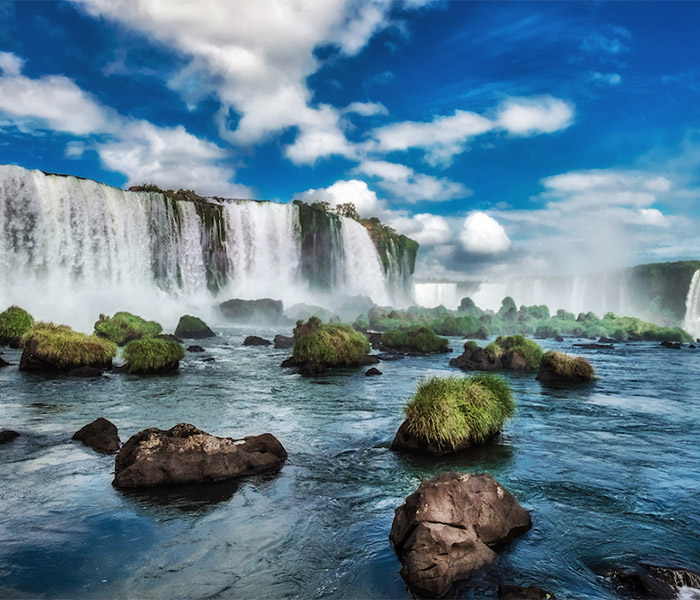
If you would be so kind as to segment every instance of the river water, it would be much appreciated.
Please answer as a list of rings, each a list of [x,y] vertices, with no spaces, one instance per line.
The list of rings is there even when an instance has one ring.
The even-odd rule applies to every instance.
[[[18,430],[23,436],[0,448],[0,596],[70,598],[410,598],[398,573],[400,565],[388,540],[394,510],[424,479],[446,470],[492,473],[531,513],[534,527],[501,554],[495,577],[460,591],[459,597],[492,598],[498,582],[540,585],[561,598],[616,598],[614,589],[604,575],[611,567],[629,565],[643,559],[700,570],[700,349],[669,350],[650,343],[620,344],[613,350],[575,352],[591,359],[601,379],[593,385],[575,390],[546,390],[531,376],[505,374],[515,391],[518,408],[497,442],[455,458],[419,459],[395,454],[387,448],[402,419],[402,405],[422,376],[461,373],[447,365],[450,356],[415,357],[381,363],[382,377],[366,377],[363,370],[346,370],[308,380],[278,367],[289,351],[241,346],[244,336],[253,332],[271,337],[276,331],[221,329],[216,340],[205,340],[206,354],[188,354],[178,375],[153,377],[114,375],[93,381],[28,375],[12,367],[0,369],[0,427]],[[216,485],[181,487],[144,493],[118,491],[111,486],[115,458],[97,454],[70,439],[72,433],[100,415],[117,424],[122,440],[147,427],[167,428],[185,421],[216,435],[238,437],[271,431],[284,445],[290,456],[280,472]],[[18,363],[19,352],[5,349],[3,358]],[[569,342],[551,345],[570,352]]]

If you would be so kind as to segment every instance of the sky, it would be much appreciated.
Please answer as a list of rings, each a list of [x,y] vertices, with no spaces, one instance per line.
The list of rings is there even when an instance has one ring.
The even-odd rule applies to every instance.
[[[77,0],[66,2],[0,2],[0,162],[92,178],[120,187],[149,183],[172,189],[193,189],[205,196],[354,203],[362,217],[374,216],[421,243],[416,273],[419,278],[499,280],[515,276],[583,273],[640,263],[700,258],[700,44],[697,38],[699,2],[478,2],[430,0],[193,0]]]

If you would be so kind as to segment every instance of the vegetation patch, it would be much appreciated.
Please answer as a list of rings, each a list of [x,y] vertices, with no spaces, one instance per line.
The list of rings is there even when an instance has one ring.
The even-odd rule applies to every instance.
[[[34,319],[28,312],[21,308],[13,305],[0,314],[0,345],[8,345],[16,348],[19,346],[20,340],[34,325]]]
[[[425,327],[420,327],[412,330],[391,330],[384,333],[381,339],[381,346],[389,350],[404,352],[418,352],[427,354],[432,353],[443,353],[449,351],[449,341],[445,338],[437,336],[432,330]]]
[[[420,382],[416,391],[403,409],[406,415],[405,430],[412,438],[428,446],[432,445],[441,450],[451,451],[467,445],[483,443],[500,431],[506,418],[514,415],[515,407],[512,391],[506,382],[498,376],[490,374],[480,374],[472,377],[432,377]]]
[[[549,351],[542,357],[540,372],[537,379],[543,382],[583,382],[595,379],[595,371],[592,365],[583,357],[575,357],[562,353],[554,351]]]
[[[294,332],[295,341],[292,359],[292,363],[299,366],[308,365],[313,370],[334,367],[354,366],[366,364],[370,346],[366,336],[345,324],[322,324],[319,319],[313,318],[306,323],[299,322]]]
[[[176,342],[160,338],[145,337],[129,342],[125,348],[123,355],[127,365],[128,372],[137,374],[160,373],[176,370],[179,365],[179,361],[185,357],[185,351],[182,345]]]
[[[500,336],[491,344],[484,349],[488,352],[490,347],[495,345],[500,353],[516,352],[524,358],[528,369],[536,369],[540,364],[543,354],[541,347],[535,342],[521,335],[513,336]]]
[[[216,335],[208,326],[204,321],[197,317],[189,315],[185,315],[180,318],[174,334],[178,338],[201,339],[209,337],[213,337]]]
[[[101,315],[97,323],[95,323],[95,334],[122,346],[133,340],[139,339],[146,336],[155,336],[161,333],[162,329],[161,325],[154,321],[147,321],[140,317],[127,312],[118,312],[112,317]]]
[[[61,370],[69,370],[85,366],[108,367],[117,351],[116,345],[110,341],[95,336],[79,333],[64,325],[56,325],[52,323],[39,322],[27,333],[23,337],[20,344],[23,349],[23,353],[20,367],[29,370],[40,370],[54,368]]]

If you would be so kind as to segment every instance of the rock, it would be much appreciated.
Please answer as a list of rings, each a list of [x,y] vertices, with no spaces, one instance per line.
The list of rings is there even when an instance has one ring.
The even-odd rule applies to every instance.
[[[205,357],[201,359],[201,362],[216,362],[215,358],[213,357]]]
[[[463,339],[484,340],[488,339],[488,335],[484,328],[479,328],[477,331],[466,335]]]
[[[681,349],[681,342],[662,341],[660,344],[662,347],[670,349]]]
[[[192,352],[203,352],[206,350],[202,347],[197,345],[192,345],[187,348],[187,351]]]
[[[365,374],[367,376],[375,376],[382,375],[383,373],[375,367],[372,367],[366,371]]]
[[[213,436],[189,424],[181,423],[167,431],[154,428],[147,429],[136,434],[127,441],[117,455],[115,462],[115,477],[112,485],[119,487],[149,487],[161,485],[214,482],[258,473],[279,467],[287,457],[286,451],[277,439],[269,433],[237,440]]]
[[[17,432],[12,430],[0,430],[0,444],[4,444],[12,441],[21,435]]]
[[[116,426],[106,419],[100,417],[91,423],[83,427],[73,435],[72,439],[80,441],[85,445],[100,453],[107,454],[118,452],[121,444]]]
[[[557,342],[563,342],[564,340],[564,338],[562,336],[558,335],[553,339]]]
[[[414,593],[432,598],[444,596],[455,582],[469,579],[472,573],[493,563],[497,556],[493,549],[526,532],[532,526],[529,512],[521,507],[512,495],[488,474],[476,474],[444,473],[421,484],[415,492],[407,497],[405,504],[396,510],[390,534],[390,540],[402,564],[401,576]]]
[[[524,587],[501,584],[498,589],[498,596],[499,600],[556,600],[556,596],[537,586],[532,586]]]
[[[688,347],[691,349],[696,349],[696,345],[694,344],[690,344]],[[2,366],[1,364],[0,366]]]
[[[455,445],[449,446],[441,446],[437,443],[431,442],[417,438],[409,432],[408,425],[408,421],[404,421],[399,428],[391,445],[392,450],[424,455],[439,456],[450,454],[464,450],[473,446],[472,440],[468,438]],[[497,431],[493,437],[499,434]]]
[[[450,360],[449,365],[465,370],[493,371],[498,370],[528,370],[525,358],[517,350],[510,350],[499,356],[494,357],[487,354],[484,349],[479,347],[472,351],[465,350],[463,354]]]
[[[549,351],[542,357],[540,371],[535,379],[546,385],[573,384],[586,383],[595,379],[595,371],[592,365],[583,357],[574,357],[559,352]]]
[[[616,343],[619,340],[617,340],[603,336],[601,336],[598,340],[599,345],[600,344],[608,344],[608,345]]]
[[[3,367],[10,366],[11,364],[0,357],[0,368]]]
[[[272,345],[270,341],[265,339],[258,336],[247,336],[242,344],[245,346],[267,346]]]
[[[224,317],[233,321],[245,323],[249,323],[254,322],[263,324],[278,323],[286,321],[283,315],[283,301],[266,298],[265,299],[253,300],[232,299],[219,304],[219,309]]]
[[[186,339],[203,339],[216,336],[215,332],[209,328],[209,327],[204,321],[197,317],[189,315],[185,315],[180,318],[175,331],[175,337]]]
[[[639,342],[643,341],[643,340],[642,336],[636,333],[632,332],[630,332],[627,337],[627,341],[630,342]]]
[[[381,345],[381,340],[383,333],[376,331],[366,331],[365,334],[373,349],[380,349]]]
[[[668,567],[650,563],[639,563],[638,567],[615,570],[610,574],[619,593],[635,599],[670,599],[678,597],[678,592],[680,587],[700,588],[700,574],[684,568]]]
[[[174,342],[179,344],[183,344],[183,340],[178,337],[178,336],[171,334],[160,334],[154,337],[156,337],[156,338],[168,341]]]
[[[294,344],[294,337],[281,335],[282,334],[277,334],[274,338],[274,347],[277,349],[288,349],[293,348]]]
[[[102,377],[102,370],[96,367],[84,366],[86,367],[81,367],[68,371],[65,375],[72,377]]]
[[[614,345],[612,343],[608,344],[592,343],[577,343],[573,346],[582,349],[614,349]]]

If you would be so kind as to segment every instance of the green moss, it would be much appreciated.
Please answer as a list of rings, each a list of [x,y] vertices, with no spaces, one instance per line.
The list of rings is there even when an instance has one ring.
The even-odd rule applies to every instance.
[[[560,379],[574,380],[590,380],[595,378],[595,371],[591,364],[583,357],[573,357],[566,354],[554,351],[549,351],[543,355],[541,363],[541,370],[550,372]]]
[[[13,305],[0,314],[0,345],[8,344],[14,346],[18,345],[21,337],[31,329],[34,324],[34,319],[28,312],[21,308]]]
[[[543,354],[541,347],[535,342],[521,335],[504,337],[500,335],[493,343],[486,347],[485,351],[489,354],[489,349],[491,345],[495,345],[501,349],[501,353],[513,351],[518,353],[524,358],[529,369],[536,369],[540,364]]]
[[[439,353],[448,351],[449,341],[445,338],[437,336],[432,330],[425,327],[418,327],[418,328],[407,330],[391,330],[387,331],[382,335],[381,344],[387,348],[404,352]]]
[[[514,414],[515,406],[511,389],[500,377],[488,373],[467,378],[451,377],[444,378],[432,377],[420,382],[416,391],[404,408],[407,420],[408,431],[417,438],[436,445],[441,448],[456,448],[466,440],[476,444],[482,443],[500,431],[505,420]]]
[[[297,365],[310,364],[326,367],[335,367],[352,366],[363,364],[370,350],[370,346],[366,336],[345,324],[321,324],[319,320],[311,318],[308,323],[299,322],[294,331],[295,342],[292,359]]]
[[[117,349],[114,343],[96,336],[79,333],[64,325],[56,325],[52,323],[40,322],[22,337],[21,344],[22,348],[28,351],[34,356],[42,360],[55,365],[60,369],[67,370],[84,366],[104,365],[109,364],[116,354]]]
[[[174,334],[177,338],[200,338],[211,337],[215,335],[213,331],[208,326],[204,321],[197,317],[189,315],[185,315],[180,318]]]
[[[160,334],[162,330],[161,325],[153,321],[146,321],[140,317],[127,312],[118,312],[112,317],[101,315],[99,320],[95,325],[95,334],[99,336],[107,339],[121,346],[126,344],[131,341],[147,336],[154,336]]]
[[[177,369],[177,363],[184,358],[185,352],[182,345],[173,341],[159,338],[145,337],[129,342],[125,348],[123,355],[130,373],[154,373]]]

